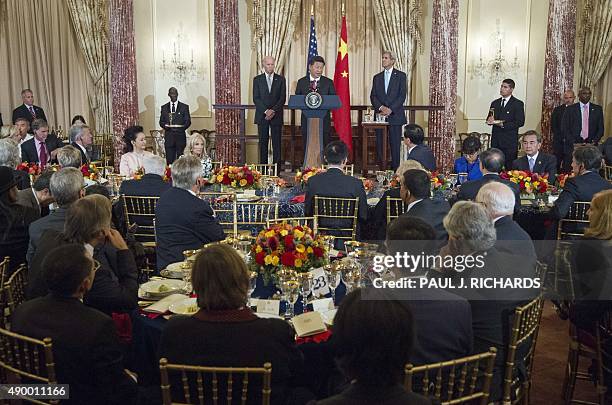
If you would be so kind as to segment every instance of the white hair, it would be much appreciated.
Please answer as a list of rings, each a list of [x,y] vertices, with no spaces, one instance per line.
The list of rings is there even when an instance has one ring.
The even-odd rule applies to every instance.
[[[159,156],[155,155],[149,156],[148,154],[143,160],[143,166],[145,174],[154,174],[162,176],[165,174],[166,163],[165,159],[164,159]]]
[[[394,52],[392,51],[387,50],[382,53],[383,57],[384,55],[388,55],[391,60],[396,61],[396,56]]]
[[[502,216],[511,215],[513,214],[515,205],[515,195],[511,188],[507,185],[500,182],[492,181],[481,187],[476,197],[476,202],[483,204],[485,209],[489,215],[491,219]]]
[[[57,159],[59,164],[61,168],[68,167],[80,168],[83,164],[82,160],[81,151],[76,149],[73,145],[66,145],[58,150],[57,155]]]
[[[80,140],[83,134],[84,130],[90,128],[86,125],[80,124],[74,124],[69,130],[69,136],[70,142],[75,142],[78,140]]]
[[[443,224],[449,235],[463,244],[471,251],[480,251],[487,250],[494,246],[496,239],[496,231],[492,222],[484,208],[479,204],[469,201],[459,201],[453,205],[451,209],[444,219]]]
[[[15,142],[10,138],[0,139],[0,166],[9,167],[15,169],[20,162],[19,155],[19,148]]]
[[[194,156],[182,156],[174,162],[171,167],[172,181],[175,187],[187,190],[191,189],[197,182],[203,171],[200,159]]]
[[[81,191],[85,185],[82,173],[79,169],[72,167],[66,167],[68,168],[63,168],[56,172],[51,176],[49,187],[52,195],[60,207],[66,207],[79,199]]]

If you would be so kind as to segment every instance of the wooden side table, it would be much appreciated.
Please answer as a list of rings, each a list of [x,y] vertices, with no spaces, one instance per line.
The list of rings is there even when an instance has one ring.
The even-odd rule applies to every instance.
[[[387,165],[387,153],[388,131],[389,124],[385,122],[362,122],[362,175],[365,177],[370,168],[376,169],[377,167],[381,170],[385,170]],[[383,148],[383,156],[382,162],[379,162],[371,164],[368,160],[368,138],[369,134],[378,130],[382,130]]]

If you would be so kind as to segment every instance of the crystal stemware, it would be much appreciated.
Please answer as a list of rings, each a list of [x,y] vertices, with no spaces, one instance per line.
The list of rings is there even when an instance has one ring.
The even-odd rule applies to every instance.
[[[375,174],[376,174],[376,178],[378,182],[381,186],[384,185],[384,180],[385,182],[386,176],[385,171],[376,171]]]
[[[466,182],[467,182],[468,177],[468,173],[463,172],[458,174],[458,183],[462,185],[463,184]]]
[[[302,296],[303,308],[304,313],[308,311],[309,298],[307,297],[311,294],[313,286],[313,281],[312,274],[308,273],[300,273],[298,275],[300,283],[300,292]]]
[[[323,267],[324,271],[326,275],[330,291],[332,296],[332,300],[335,306],[335,299],[336,287],[338,283],[338,270],[333,265],[329,264]]]
[[[285,311],[284,315],[285,319],[290,319],[295,315],[294,310],[294,306],[299,296],[300,286],[299,282],[294,279],[286,279],[281,282],[282,284],[282,289],[286,298],[286,304]]]
[[[247,291],[248,293],[247,298],[248,306],[251,307],[251,297],[256,287],[257,277],[258,279],[258,275],[257,273],[253,271],[249,271],[248,273],[249,277],[249,286]]]

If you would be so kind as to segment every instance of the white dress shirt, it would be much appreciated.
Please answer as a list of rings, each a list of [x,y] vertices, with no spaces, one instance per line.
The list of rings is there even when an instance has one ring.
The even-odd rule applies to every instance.
[[[416,200],[408,204],[408,206],[406,210],[406,212],[409,212],[412,207],[418,203],[422,201],[423,201],[423,199],[420,199]]]

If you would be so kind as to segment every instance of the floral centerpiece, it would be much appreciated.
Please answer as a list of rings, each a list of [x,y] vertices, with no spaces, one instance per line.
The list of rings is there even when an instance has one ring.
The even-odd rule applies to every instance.
[[[521,194],[526,195],[544,194],[549,191],[548,174],[542,175],[528,171],[514,170],[500,173],[500,177],[515,183],[519,185],[520,191]]]
[[[442,173],[439,173],[435,171],[431,173],[431,187],[433,191],[441,190],[446,190],[452,188],[452,185],[449,178]]]
[[[293,226],[284,222],[260,231],[251,249],[251,255],[250,268],[262,276],[267,285],[282,267],[291,269],[299,273],[307,272],[314,268],[320,267],[327,264],[327,249],[325,241],[319,236],[315,235],[311,228],[304,226]]]
[[[99,171],[96,165],[92,163],[88,164],[85,164],[81,166],[80,170],[83,175],[83,177],[93,181],[95,181],[99,180],[100,176]]]
[[[309,178],[315,175],[320,173],[325,172],[325,169],[316,167],[307,167],[303,171],[299,171],[296,173],[295,180],[295,184],[297,185],[301,185],[303,188],[307,183]]]
[[[556,180],[557,187],[562,190],[565,186],[566,180],[571,177],[573,177],[571,175],[566,173],[561,173],[563,174],[558,174]]]
[[[133,174],[132,178],[135,180],[139,180],[144,176],[145,172],[144,167],[138,167],[134,173]]]
[[[18,170],[23,171],[32,176],[36,176],[41,174],[42,171],[40,166],[36,163],[21,162],[16,168],[16,170]]]
[[[170,166],[166,166],[165,172],[163,178],[164,181],[167,182],[171,182],[172,178],[171,172],[171,168]]]
[[[376,183],[371,179],[367,179],[363,178],[362,181],[366,192],[370,192],[375,187]]]
[[[260,188],[260,181],[262,176],[260,172],[252,169],[248,166],[244,166],[226,166],[216,169],[210,179],[210,183],[214,184],[217,183],[223,186],[227,186],[237,189]]]
[[[399,176],[398,176],[394,174],[390,182],[389,183],[389,187],[391,188],[395,188],[400,187],[400,181]]]

